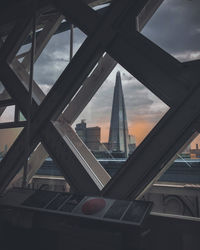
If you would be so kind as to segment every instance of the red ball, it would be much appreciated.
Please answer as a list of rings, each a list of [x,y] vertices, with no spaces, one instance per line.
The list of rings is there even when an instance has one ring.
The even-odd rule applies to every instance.
[[[83,204],[82,209],[83,214],[87,215],[91,215],[95,214],[99,212],[105,208],[106,204],[105,200],[100,198],[95,198],[87,201]]]

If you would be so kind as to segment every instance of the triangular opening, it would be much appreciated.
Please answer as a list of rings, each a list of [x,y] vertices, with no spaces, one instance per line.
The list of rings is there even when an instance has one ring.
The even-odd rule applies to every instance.
[[[69,184],[67,183],[60,170],[56,165],[52,159],[48,156],[48,154],[44,148],[41,143],[39,143],[33,152],[29,157],[27,173],[26,180],[27,178],[27,187],[36,190],[44,190],[60,192],[69,192],[70,188]],[[21,188],[22,186],[24,175],[23,177],[24,169],[22,168],[12,181],[9,186],[9,188],[17,187]]]
[[[200,178],[200,137],[197,132],[191,141],[190,139],[189,145],[187,142],[184,146],[174,157],[172,161],[167,165],[167,169],[144,195],[143,199],[155,202],[153,210],[154,212],[171,214],[182,215],[186,216],[199,217],[199,207],[198,202],[199,198]]]
[[[72,127],[81,140],[96,159],[108,173],[111,177],[115,175],[124,164],[129,156],[140,144],[167,111],[170,108],[138,81],[119,64],[105,77],[106,72],[101,72],[102,63],[102,60],[109,56],[105,54],[89,75],[82,86],[66,108],[60,117],[61,121],[63,118],[63,127],[65,122],[69,124],[73,123]],[[83,144],[77,142],[77,138],[73,143],[77,151],[82,152]],[[82,93],[85,97],[84,92],[88,97],[88,104],[81,99]],[[104,78],[101,86],[97,71],[102,73],[99,76]],[[120,88],[116,86],[119,78],[121,78],[120,83]],[[116,101],[112,100],[116,94]],[[90,86],[87,91],[85,86]],[[90,91],[94,87],[94,92]],[[72,144],[74,139],[71,138]],[[118,106],[118,111],[115,110]],[[94,84],[98,81],[97,85]],[[91,81],[91,87],[89,84]]]
[[[40,98],[40,103],[44,97],[49,91],[58,79],[63,72],[86,38],[84,33],[67,21],[62,15],[56,12],[51,14],[42,13],[37,21],[36,37],[36,41],[34,71],[33,80],[38,84],[42,91]],[[31,60],[31,56],[32,30],[27,34],[27,36],[21,47],[17,53],[11,64],[12,68],[21,80],[25,85],[29,85],[29,75]]]

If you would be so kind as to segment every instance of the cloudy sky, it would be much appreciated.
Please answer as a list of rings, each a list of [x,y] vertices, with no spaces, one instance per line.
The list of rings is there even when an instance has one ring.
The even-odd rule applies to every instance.
[[[121,66],[117,65],[116,67],[90,102],[75,122],[75,124],[82,119],[86,119],[88,126],[101,126],[102,139],[103,142],[108,140],[108,135],[110,123],[111,110],[113,94],[116,72],[120,69],[121,75],[130,134],[135,135],[137,146],[167,111],[168,107],[140,83]],[[142,32],[145,36],[157,44],[169,53],[181,61],[195,60],[200,58],[200,28],[199,24],[200,18],[199,12],[200,8],[200,0],[164,0],[164,2],[145,27]],[[46,94],[53,85],[69,62],[69,32],[65,32],[60,34],[53,36],[45,49],[35,64],[35,71],[34,78]],[[87,37],[79,30],[75,28],[74,37],[74,54]],[[9,111],[3,117],[9,116]]]

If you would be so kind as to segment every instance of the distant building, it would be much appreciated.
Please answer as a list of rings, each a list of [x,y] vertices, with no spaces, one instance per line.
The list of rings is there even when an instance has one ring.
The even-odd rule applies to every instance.
[[[100,131],[101,131],[100,127],[89,127],[87,128],[86,129],[86,144],[88,147],[89,148],[93,151],[99,151],[100,147]]]
[[[122,88],[121,77],[119,70],[116,75],[116,79],[114,91],[111,120],[110,128],[109,137],[110,150],[114,153],[124,153],[124,156],[127,157],[129,153],[128,142],[128,127],[124,97]]]
[[[125,105],[123,92],[120,72],[118,71],[116,75],[116,79],[113,98],[112,110],[108,142],[100,143],[101,137],[100,138],[101,131],[100,127],[87,127],[85,120],[83,120],[78,125],[77,123],[75,129],[77,133],[82,140],[87,146],[94,154],[98,158],[127,158],[131,154],[132,154],[136,147],[135,136],[129,135],[128,130],[128,125]]]
[[[107,148],[109,149],[113,156],[118,158],[122,157],[123,158],[127,158],[134,151],[136,147],[135,138],[131,135],[129,135],[127,118],[125,105],[123,92],[121,78],[120,72],[118,71],[116,75],[116,80],[115,84],[113,100],[112,109],[111,121],[109,135],[109,140]]]
[[[81,120],[81,123],[76,124],[75,130],[78,135],[83,142],[86,143],[86,124],[85,120]]]
[[[129,140],[128,144],[129,150],[129,155],[133,153],[133,152],[136,148],[136,144],[135,137],[133,135],[129,135]]]
[[[190,154],[191,158],[194,158],[192,159],[196,158],[200,158],[200,150],[198,144],[196,144],[196,148],[194,149],[190,149]]]
[[[88,148],[93,151],[99,151],[100,149],[100,144],[101,128],[99,127],[88,127],[87,129],[87,125],[85,121],[86,120],[81,120],[81,123],[76,124],[75,131],[76,129],[76,132],[84,143],[85,143]]]

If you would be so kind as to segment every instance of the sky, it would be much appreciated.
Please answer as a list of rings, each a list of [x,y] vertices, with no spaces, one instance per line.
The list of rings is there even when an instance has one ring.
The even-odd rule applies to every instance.
[[[110,124],[111,110],[116,72],[119,70],[121,74],[129,128],[129,133],[135,136],[136,144],[139,145],[144,138],[164,115],[167,111],[170,108],[160,100],[123,68],[119,65],[117,65],[79,117],[75,122],[75,124],[85,118],[88,126],[101,126],[101,141],[105,143],[108,139],[109,128]],[[144,28],[142,34],[154,42],[166,51],[181,61],[195,60],[200,58],[200,25],[199,27],[200,19],[199,11],[200,9],[200,0],[164,0],[164,2]],[[45,93],[47,93],[63,71],[69,62],[69,32],[65,32],[54,36],[52,38],[35,64],[34,80],[36,81]],[[74,54],[87,37],[79,30],[75,28],[74,33]],[[1,121],[8,118],[12,112],[8,110],[0,120]],[[2,142],[2,133],[0,130],[0,137]],[[0,141],[0,150],[2,146]],[[26,50],[25,46],[22,50]]]

